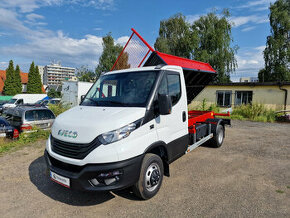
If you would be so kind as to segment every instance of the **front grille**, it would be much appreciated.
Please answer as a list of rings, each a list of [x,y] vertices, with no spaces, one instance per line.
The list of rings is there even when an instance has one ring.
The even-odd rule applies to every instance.
[[[101,145],[101,142],[96,138],[91,142],[86,144],[82,143],[75,143],[65,142],[57,139],[51,136],[51,145],[52,151],[58,154],[63,156],[72,158],[77,159],[82,159],[86,157],[89,153],[100,145]]]
[[[47,153],[49,159],[52,165],[53,166],[63,170],[71,172],[76,172],[78,173],[86,166],[88,165],[80,166],[74,165],[62,162],[54,158]]]

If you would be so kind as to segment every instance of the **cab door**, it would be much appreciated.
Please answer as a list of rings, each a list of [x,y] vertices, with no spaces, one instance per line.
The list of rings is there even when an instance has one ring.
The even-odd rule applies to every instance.
[[[171,71],[165,71],[158,90],[158,94],[167,94],[171,97],[172,105],[172,110],[170,114],[166,115],[160,115],[155,119],[156,121],[158,139],[166,143],[168,152],[169,159],[173,159],[184,154],[187,148],[188,144],[188,135],[187,112],[187,105],[186,94],[184,84],[184,80],[182,80],[180,73]]]

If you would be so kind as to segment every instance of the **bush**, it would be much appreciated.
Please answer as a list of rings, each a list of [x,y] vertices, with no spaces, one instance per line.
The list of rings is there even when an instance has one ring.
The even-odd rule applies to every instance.
[[[48,107],[51,111],[52,110],[55,115],[56,116],[57,116],[62,113],[71,108],[67,105],[61,103],[59,104],[49,104]]]
[[[202,103],[199,105],[191,109],[190,107],[189,110],[193,110],[208,111],[213,111],[217,113],[221,112],[220,111],[220,108],[215,104],[211,104],[208,106],[206,99],[203,99]]]
[[[2,143],[0,143],[0,154],[7,152],[14,148],[19,148],[23,146],[25,146],[42,139],[46,139],[49,137],[50,131],[42,130],[37,128],[33,128],[33,131],[28,133],[21,133],[18,140],[14,141],[9,141],[4,139],[0,139]]]
[[[231,119],[250,120],[262,122],[274,122],[275,120],[275,113],[273,110],[265,108],[265,106],[261,104],[257,104],[253,103],[255,104],[245,104],[238,106],[235,107],[231,115]]]

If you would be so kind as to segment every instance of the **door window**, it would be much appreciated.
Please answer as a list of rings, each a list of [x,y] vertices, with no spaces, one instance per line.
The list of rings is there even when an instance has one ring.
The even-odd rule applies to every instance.
[[[174,106],[179,100],[181,96],[181,89],[180,82],[180,78],[178,74],[169,74],[167,75],[168,81],[168,87],[169,95],[171,98],[172,102],[172,106]]]
[[[167,95],[168,93],[168,87],[167,78],[168,77],[164,76],[159,86],[158,93],[158,94],[163,95]]]

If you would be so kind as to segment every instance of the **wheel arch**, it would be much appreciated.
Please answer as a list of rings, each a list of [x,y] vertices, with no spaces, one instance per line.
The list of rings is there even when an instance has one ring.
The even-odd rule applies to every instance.
[[[216,135],[217,129],[218,126],[220,125],[224,126],[223,127],[225,131],[225,125],[227,124],[223,119],[219,118],[214,118],[216,119],[207,119],[206,122],[207,123],[211,124],[211,134],[212,132],[215,136]]]
[[[164,175],[169,177],[170,175],[169,169],[168,156],[168,152],[167,147],[165,142],[161,141],[157,141],[150,145],[144,152],[144,154],[148,153],[152,153],[157,155],[162,159],[164,168]]]

